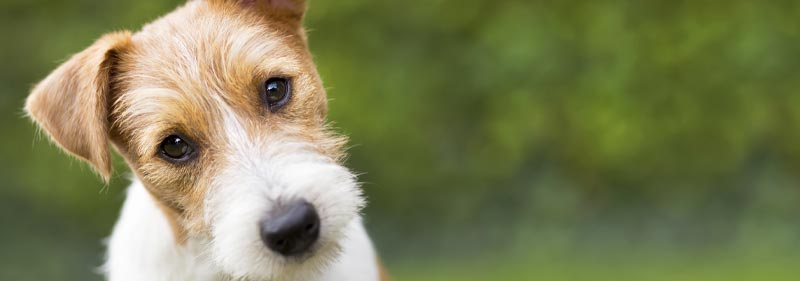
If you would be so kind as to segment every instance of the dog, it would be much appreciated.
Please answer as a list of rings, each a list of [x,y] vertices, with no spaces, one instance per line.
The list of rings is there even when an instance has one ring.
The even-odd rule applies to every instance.
[[[86,49],[68,59],[34,87],[25,104],[26,113],[61,149],[88,163],[107,183],[112,173],[112,147],[124,160],[134,175],[119,217],[108,241],[107,258],[102,270],[108,280],[348,280],[387,280],[359,214],[366,203],[355,175],[343,165],[345,138],[332,132],[327,123],[327,96],[307,47],[307,37],[302,25],[306,4],[304,0],[191,0],[170,13],[142,27],[139,32],[119,31],[104,35]]]

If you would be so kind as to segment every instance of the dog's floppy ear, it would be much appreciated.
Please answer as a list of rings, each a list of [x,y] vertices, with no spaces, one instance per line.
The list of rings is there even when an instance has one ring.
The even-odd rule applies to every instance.
[[[74,55],[34,87],[25,104],[25,111],[50,137],[56,144],[66,151],[91,164],[94,170],[108,182],[112,170],[111,159],[108,141],[109,124],[108,120],[110,83],[112,68],[118,58],[119,52],[131,44],[130,32],[124,31],[104,35],[88,48]]]
[[[211,0],[218,2],[233,2],[247,9],[254,9],[268,17],[286,22],[296,27],[300,26],[306,9],[306,0]]]

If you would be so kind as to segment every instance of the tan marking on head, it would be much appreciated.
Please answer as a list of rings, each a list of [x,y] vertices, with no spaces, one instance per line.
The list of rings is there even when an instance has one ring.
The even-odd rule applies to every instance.
[[[234,7],[245,10],[252,13],[268,19],[289,28],[300,29],[306,8],[306,4],[305,0],[210,0],[211,4],[223,7]]]
[[[102,37],[90,47],[72,57],[36,86],[25,104],[27,112],[61,148],[91,164],[106,181],[112,173],[108,139],[159,204],[172,227],[177,241],[184,241],[187,235],[200,233],[207,230],[202,218],[205,199],[211,181],[224,163],[230,140],[223,120],[232,120],[243,128],[244,136],[256,142],[267,133],[281,135],[311,144],[321,154],[340,160],[345,139],[330,132],[325,124],[327,105],[324,88],[306,46],[305,31],[300,27],[306,2],[299,0],[196,0],[153,22],[132,36],[127,32],[113,33]],[[271,112],[261,101],[259,89],[272,76],[291,80],[293,91],[291,101],[277,112]],[[182,163],[172,163],[158,155],[158,144],[170,134],[180,134],[197,146],[198,158]]]
[[[330,132],[325,124],[326,108],[325,92],[307,48],[302,29],[286,27],[285,18],[272,18],[247,10],[246,6],[195,1],[144,27],[142,31],[134,35],[132,41],[136,47],[120,56],[119,74],[114,77],[114,93],[111,112],[111,138],[115,146],[154,197],[177,214],[180,225],[190,233],[207,231],[202,219],[205,198],[212,178],[221,168],[231,141],[224,120],[232,120],[243,129],[243,137],[257,141],[266,134],[278,134],[312,143],[320,153],[338,160],[343,155],[341,149],[344,139]],[[182,135],[196,145],[198,158],[182,163],[171,163],[158,155],[158,146],[163,139],[172,134]],[[276,112],[271,112],[263,103],[259,91],[265,81],[273,77],[282,77],[291,80],[293,93],[289,103]]]

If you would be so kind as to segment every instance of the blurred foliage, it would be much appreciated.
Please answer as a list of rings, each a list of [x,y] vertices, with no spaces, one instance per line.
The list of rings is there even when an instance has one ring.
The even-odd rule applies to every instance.
[[[312,0],[307,18],[311,47],[330,96],[330,120],[351,138],[349,165],[361,173],[370,202],[366,219],[385,260],[402,280],[451,280],[463,273],[463,280],[512,279],[577,280],[595,277],[601,280],[764,280],[754,276],[772,276],[771,280],[793,280],[798,272],[789,265],[800,249],[798,169],[800,161],[800,29],[800,1],[470,1],[440,0],[418,1]],[[20,109],[29,88],[70,54],[81,50],[101,34],[118,29],[134,29],[176,7],[182,1],[1,0],[0,5],[0,62],[0,124],[4,132],[0,142],[0,280],[86,280],[101,260],[102,246],[97,242],[111,231],[127,180],[124,166],[117,163],[117,177],[105,188],[87,168],[41,140]]]

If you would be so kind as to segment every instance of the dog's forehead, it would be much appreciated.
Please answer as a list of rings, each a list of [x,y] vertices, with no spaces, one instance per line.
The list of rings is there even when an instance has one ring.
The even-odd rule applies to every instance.
[[[277,75],[293,76],[301,72],[306,56],[301,34],[293,34],[282,28],[271,28],[270,22],[243,11],[234,11],[211,6],[201,1],[192,1],[185,6],[146,26],[133,36],[133,51],[126,56],[126,78],[131,85],[168,88],[183,92],[204,92],[223,95],[240,92],[266,77]]]

